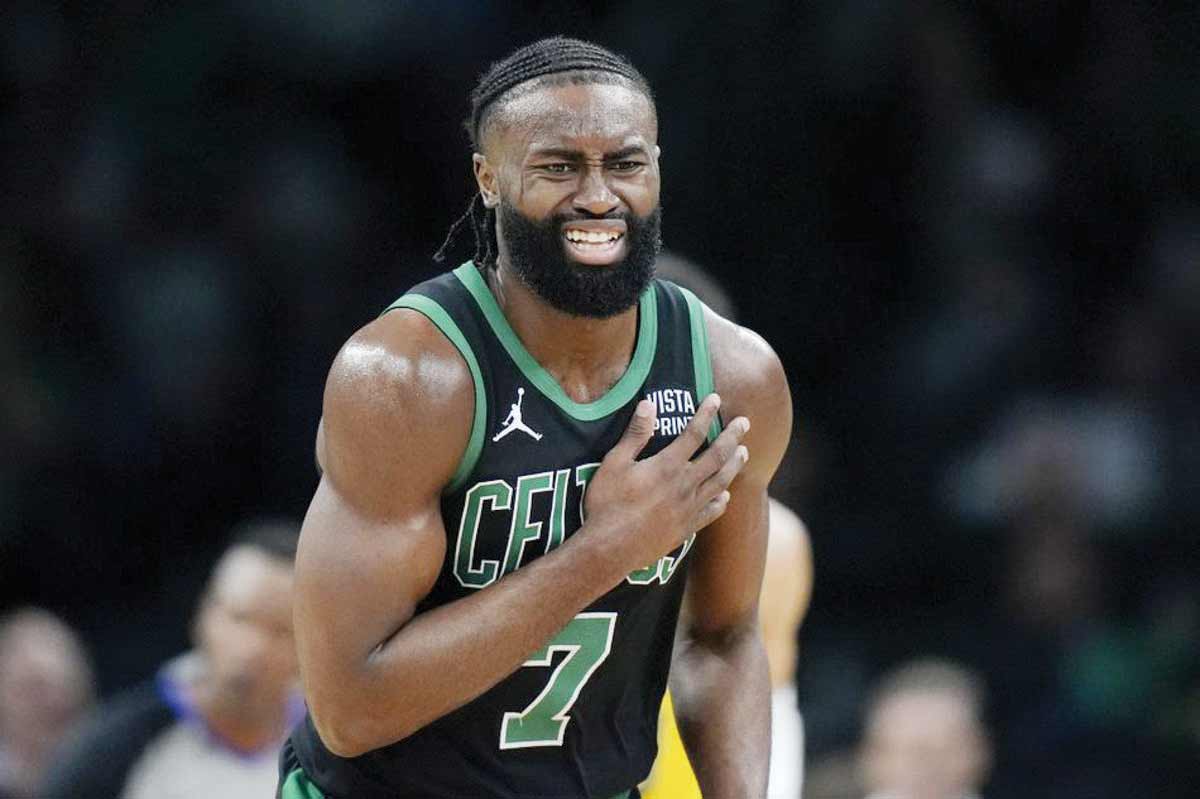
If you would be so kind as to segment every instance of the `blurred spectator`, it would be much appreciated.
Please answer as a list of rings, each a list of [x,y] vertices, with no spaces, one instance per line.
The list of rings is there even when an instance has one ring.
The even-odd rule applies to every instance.
[[[1162,435],[1155,418],[1139,406],[1113,398],[1057,398],[1026,399],[996,425],[993,435],[965,465],[949,471],[949,503],[965,522],[997,524],[1021,515],[1080,515],[1085,521],[1109,529],[1149,521],[1158,508],[1163,491]]]
[[[82,644],[75,632],[53,614],[39,608],[25,608],[10,613],[0,621],[0,799],[33,799],[39,795],[34,791],[50,765],[50,755],[73,724],[82,718],[92,704],[94,689],[91,666]]]
[[[865,734],[859,749],[860,776],[870,799],[971,799],[980,796],[991,766],[991,746],[983,718],[984,691],[978,677],[952,662],[937,660],[918,660],[903,665],[882,678],[867,707]]]
[[[292,569],[300,528],[291,522],[271,521],[246,525],[219,561],[203,596],[193,625],[194,650],[165,663],[156,679],[104,705],[95,720],[66,746],[39,796],[43,799],[78,799],[82,797],[120,797],[124,799],[201,798],[235,799],[270,796],[276,785],[276,757],[287,731],[302,716],[291,624]]]

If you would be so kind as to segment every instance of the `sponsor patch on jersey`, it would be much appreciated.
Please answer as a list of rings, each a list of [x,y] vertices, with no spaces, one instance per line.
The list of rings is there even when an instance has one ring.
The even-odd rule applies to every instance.
[[[654,403],[656,410],[656,417],[654,435],[679,436],[696,413],[696,405],[693,395],[689,390],[681,388],[666,388],[648,392],[645,398]]]

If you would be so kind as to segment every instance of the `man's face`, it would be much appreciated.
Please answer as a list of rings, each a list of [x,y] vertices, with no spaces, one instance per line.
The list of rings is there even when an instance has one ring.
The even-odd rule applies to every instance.
[[[92,681],[90,669],[73,634],[62,623],[30,617],[15,623],[0,650],[0,741],[26,752],[53,745],[85,711],[92,698]]]
[[[215,694],[224,705],[257,714],[271,707],[278,708],[295,686],[298,673],[293,637],[291,607],[293,578],[291,565],[284,560],[244,545],[231,550],[220,562],[197,621],[197,645],[205,657]]]
[[[484,154],[475,156],[476,172],[485,204],[497,209],[501,265],[510,267],[532,290],[557,309],[579,316],[607,317],[632,307],[651,277],[659,245],[659,179],[655,112],[647,96],[623,84],[544,85],[506,101],[494,114],[484,134]]]
[[[869,721],[860,761],[864,784],[869,794],[904,799],[955,799],[978,792],[987,770],[988,748],[983,733],[969,708],[957,697],[944,693],[914,691],[898,694],[885,700],[875,709]]]

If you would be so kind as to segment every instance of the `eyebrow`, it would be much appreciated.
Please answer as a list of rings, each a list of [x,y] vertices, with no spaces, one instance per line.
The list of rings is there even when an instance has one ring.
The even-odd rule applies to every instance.
[[[604,160],[610,162],[623,160],[635,155],[646,155],[646,149],[639,145],[633,145],[609,154],[605,155]]]
[[[572,161],[583,159],[582,151],[566,148],[550,147],[543,149],[536,150],[531,157],[536,159],[547,158],[559,158]],[[619,161],[635,155],[646,155],[646,149],[640,145],[633,145],[604,155],[603,160],[607,162]]]

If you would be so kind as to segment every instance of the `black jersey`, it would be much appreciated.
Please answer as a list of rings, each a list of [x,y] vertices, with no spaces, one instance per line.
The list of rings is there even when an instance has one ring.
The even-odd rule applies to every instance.
[[[424,314],[460,351],[474,379],[475,409],[465,456],[441,499],[448,546],[437,584],[416,610],[420,613],[479,591],[559,545],[582,525],[584,493],[603,456],[622,436],[640,398],[656,402],[658,422],[645,454],[659,451],[682,431],[713,384],[701,304],[693,295],[670,283],[655,280],[639,299],[637,341],[627,372],[602,398],[587,404],[575,403],[527,351],[508,323],[476,267],[470,263],[416,287],[387,309],[409,308]],[[292,749],[308,780],[330,797],[452,799],[607,799],[634,787],[648,772],[656,754],[657,717],[665,686],[693,536],[675,551],[638,570],[582,612],[511,675],[474,700],[394,744],[351,759],[336,757],[323,746],[309,717],[292,735]]]

